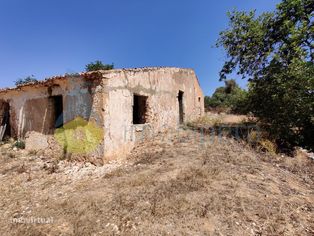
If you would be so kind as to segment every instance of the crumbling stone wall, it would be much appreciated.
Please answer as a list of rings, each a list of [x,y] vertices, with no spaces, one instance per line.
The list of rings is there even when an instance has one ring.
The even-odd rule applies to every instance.
[[[102,106],[102,93],[98,91],[101,86],[101,80],[86,81],[83,77],[69,77],[62,80],[56,80],[53,85],[48,85],[40,86],[32,85],[24,87],[18,90],[14,90],[0,93],[0,98],[9,102],[12,111],[16,114],[12,122],[17,128],[18,132],[17,137],[24,137],[27,131],[35,131],[46,134],[49,134],[54,125],[52,116],[53,110],[51,102],[49,98],[59,95],[63,95],[63,110],[64,124],[79,116],[87,120],[93,119],[98,121],[99,125],[103,123],[103,118],[101,112]]]
[[[81,76],[72,76],[59,79],[55,79],[50,83],[46,84],[30,85],[15,89],[0,92],[0,99],[9,102],[11,108],[10,112],[11,124],[13,131],[12,136],[16,138],[20,138],[24,139],[26,134],[31,131],[33,131],[48,135],[54,135],[55,125],[54,109],[51,98],[62,95],[63,117],[64,125],[77,117],[81,117],[88,121],[96,121],[100,128],[103,129],[103,116],[102,112],[103,107],[102,90],[102,79],[96,79],[88,80]],[[103,154],[103,144],[102,142],[94,152],[89,155],[97,156],[102,162]]]
[[[79,75],[58,77],[39,83],[23,86],[15,89],[5,90],[0,90],[0,100],[9,102],[11,108],[10,112],[11,126],[15,137],[24,138],[27,132],[34,131],[44,134],[53,134],[55,117],[51,97],[62,95],[63,121],[65,125],[77,117],[81,117],[85,120],[95,122],[104,134],[103,140],[92,153],[85,153],[94,159],[106,160],[124,157],[134,146],[139,139],[147,138],[158,133],[178,126],[180,122],[178,96],[180,91],[184,93],[182,103],[185,122],[195,119],[204,114],[204,104],[203,95],[194,71],[190,69],[168,68],[143,68],[141,69],[126,69],[94,72]],[[133,115],[134,95],[145,96],[145,124],[133,124]],[[98,76],[90,78],[94,74]]]
[[[145,69],[122,70],[118,70],[111,72],[104,72],[104,79],[106,82],[104,99],[105,109],[105,158],[115,159],[125,156],[134,146],[138,138],[144,139],[150,136],[169,129],[178,127],[179,123],[179,108],[178,95],[180,90],[184,93],[183,98],[184,120],[189,121],[201,116],[204,112],[204,102],[203,95],[194,71],[189,69],[167,68],[143,68]],[[147,111],[146,124],[138,125],[133,124],[132,120],[133,102],[134,94],[147,97]]]

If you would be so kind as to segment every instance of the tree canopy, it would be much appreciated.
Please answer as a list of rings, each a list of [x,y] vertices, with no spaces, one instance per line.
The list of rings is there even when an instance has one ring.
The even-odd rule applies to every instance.
[[[85,68],[87,72],[91,71],[104,70],[110,70],[114,68],[114,64],[103,64],[101,61],[97,60],[94,62],[90,62],[92,63],[87,64]]]
[[[231,79],[232,80],[226,80],[225,82],[225,86],[219,87],[216,89],[212,96],[208,97],[207,95],[205,98],[205,103],[206,109],[213,109],[221,111],[227,111],[225,112],[231,111],[237,113],[244,113],[245,111],[244,101],[246,100],[247,92],[239,87],[235,80]]]
[[[227,59],[220,73],[220,79],[225,80],[229,74],[235,71],[244,78],[249,79],[249,101],[250,109],[270,131],[271,135],[281,144],[302,145],[313,148],[312,142],[314,133],[314,52],[314,0],[283,0],[276,8],[275,12],[268,12],[257,16],[255,11],[246,12],[236,11],[228,13],[229,19],[229,25],[228,29],[220,33],[220,37],[216,45],[225,48]]]

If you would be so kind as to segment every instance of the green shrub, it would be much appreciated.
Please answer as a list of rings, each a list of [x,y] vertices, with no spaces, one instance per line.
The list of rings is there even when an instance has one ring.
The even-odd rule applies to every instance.
[[[269,12],[256,16],[256,11],[244,12],[234,11],[229,14],[229,28],[222,32],[216,46],[221,46],[227,51],[227,59],[220,73],[221,80],[225,80],[230,73],[235,72],[249,80],[249,91],[245,103],[248,108],[270,134],[270,138],[276,140],[279,148],[290,150],[296,145],[302,146],[314,150],[314,65],[313,22],[314,3],[310,0],[283,0],[277,7],[274,12]]]
[[[92,63],[87,64],[85,68],[87,72],[101,70],[109,70],[114,69],[114,64],[103,64],[101,61],[97,60],[94,62],[90,62]]]
[[[21,140],[17,140],[13,145],[15,147],[21,149],[25,149],[25,142]]]
[[[234,113],[245,114],[246,114],[247,110],[246,101],[247,95],[247,91],[241,89],[235,81],[236,80],[227,80],[225,81],[225,85],[226,86],[217,88],[214,93],[211,97],[205,96],[205,108],[208,109],[214,110],[219,112],[222,111],[228,112],[230,111]]]
[[[29,76],[25,78],[21,78],[16,81],[15,80],[15,85],[18,86],[30,83],[34,83],[39,81],[32,75],[30,76]]]

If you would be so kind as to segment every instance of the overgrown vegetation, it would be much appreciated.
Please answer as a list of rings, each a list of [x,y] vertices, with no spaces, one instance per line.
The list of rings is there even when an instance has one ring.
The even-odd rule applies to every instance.
[[[246,103],[247,95],[247,91],[244,90],[239,87],[235,80],[231,79],[232,80],[227,80],[225,81],[225,85],[226,86],[217,88],[212,96],[205,96],[205,108],[209,110],[221,111],[237,113],[245,114],[247,111]]]
[[[248,108],[259,120],[269,132],[270,136],[276,140],[280,147],[290,149],[297,144],[313,150],[314,130],[314,63],[313,41],[314,37],[314,2],[310,0],[283,0],[277,7],[275,12],[270,12],[257,16],[254,10],[248,13],[236,11],[229,13],[229,28],[221,33],[217,45],[225,48],[228,58],[220,73],[221,80],[225,80],[229,74],[235,71],[244,78],[249,79],[249,87],[247,103]]]
[[[32,76],[28,76],[24,78],[21,78],[16,81],[15,80],[15,85],[18,86],[30,83],[34,83],[39,81],[33,76],[35,75],[30,75]]]
[[[90,62],[92,63],[87,64],[85,68],[87,72],[91,71],[104,70],[109,70],[114,69],[114,64],[103,64],[101,61],[97,60],[94,62]]]

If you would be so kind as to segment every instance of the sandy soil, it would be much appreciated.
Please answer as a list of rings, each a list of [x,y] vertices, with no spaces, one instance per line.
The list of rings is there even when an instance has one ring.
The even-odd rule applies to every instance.
[[[87,164],[53,160],[38,153],[29,153],[23,150],[12,150],[11,144],[1,145],[0,170],[0,235],[175,235],[314,235],[314,161],[303,157],[294,158],[258,153],[244,144],[229,138],[200,137],[199,133],[187,129],[163,134],[149,141],[139,144],[127,160],[112,162],[100,167]]]

